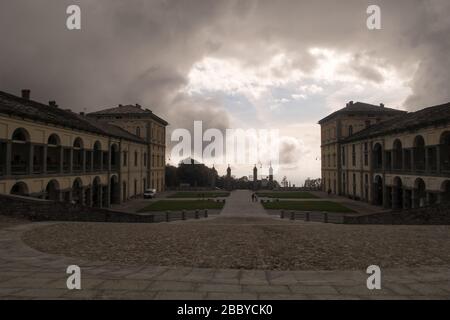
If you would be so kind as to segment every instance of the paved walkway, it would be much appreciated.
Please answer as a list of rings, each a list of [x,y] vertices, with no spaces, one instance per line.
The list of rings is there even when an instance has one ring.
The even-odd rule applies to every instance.
[[[268,215],[262,206],[259,202],[252,202],[251,196],[253,192],[246,190],[236,190],[230,193],[230,197],[226,198],[226,202],[224,207],[221,212],[221,217],[241,217],[245,218],[250,217],[257,217],[261,218],[268,217]]]
[[[385,299],[450,299],[450,272],[448,267],[431,267],[411,269],[390,269],[382,270],[382,290],[368,290],[366,286],[367,275],[362,271],[272,271],[225,269],[181,268],[153,266],[122,266],[111,263],[86,261],[76,258],[70,258],[39,252],[25,245],[20,238],[24,231],[47,225],[51,223],[33,223],[0,229],[0,299],[226,299]],[[81,282],[82,290],[68,290],[66,286],[66,267],[74,263],[81,267]]]

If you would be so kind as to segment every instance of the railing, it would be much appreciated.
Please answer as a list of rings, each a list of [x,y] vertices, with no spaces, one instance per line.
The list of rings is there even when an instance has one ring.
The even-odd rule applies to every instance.
[[[57,164],[47,164],[47,172],[50,173],[57,173],[59,168],[59,165]]]
[[[296,220],[302,220],[306,222],[313,222],[332,223],[339,224],[343,223],[345,214],[339,213],[320,212],[316,211],[302,211],[298,212],[294,211],[288,211],[280,210],[280,219],[288,219],[293,221]]]
[[[12,164],[11,166],[11,170],[12,174],[17,175],[27,174],[28,172],[28,165],[26,164]]]
[[[33,173],[42,173],[43,171],[43,166],[39,164],[35,165],[33,165]]]

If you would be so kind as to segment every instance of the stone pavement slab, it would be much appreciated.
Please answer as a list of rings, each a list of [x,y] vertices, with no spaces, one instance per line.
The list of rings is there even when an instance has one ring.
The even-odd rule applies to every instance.
[[[449,266],[394,269],[382,269],[382,290],[368,290],[366,286],[367,276],[363,270],[321,271],[297,271],[214,269],[185,267],[137,266],[119,265],[107,262],[86,261],[43,253],[26,246],[21,239],[23,232],[49,223],[37,223],[8,228],[0,230],[0,299],[177,299],[186,300],[209,299],[235,299],[239,300],[258,299],[391,299],[450,299],[450,270]],[[81,268],[81,279],[82,290],[68,290],[65,285],[67,277],[66,269],[69,264],[78,264]]]

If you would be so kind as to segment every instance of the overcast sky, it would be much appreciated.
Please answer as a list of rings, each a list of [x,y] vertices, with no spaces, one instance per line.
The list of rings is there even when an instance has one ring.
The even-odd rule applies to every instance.
[[[141,103],[170,122],[169,132],[175,128],[191,128],[194,120],[204,120],[204,127],[224,129],[235,128],[279,129],[282,136],[281,161],[289,167],[281,170],[278,179],[285,175],[294,183],[299,184],[307,177],[320,177],[320,131],[316,121],[353,100],[376,104],[383,103],[388,107],[413,110],[450,101],[450,0],[355,1],[191,0],[165,1],[109,0],[97,1],[5,0],[0,2],[0,90],[18,94],[23,87],[31,89],[32,98],[44,102],[55,99],[61,107],[88,112],[119,105]],[[66,27],[66,7],[77,3],[81,8],[82,30],[69,32]],[[366,7],[375,3],[381,7],[382,30],[368,30],[366,26]],[[232,169],[237,176],[250,174],[251,167],[241,166]]]

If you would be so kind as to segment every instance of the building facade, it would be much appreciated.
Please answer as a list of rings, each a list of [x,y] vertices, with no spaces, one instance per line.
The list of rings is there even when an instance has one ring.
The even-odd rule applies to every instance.
[[[335,194],[343,194],[341,189],[342,183],[341,179],[342,177],[341,158],[342,144],[345,139],[355,133],[389,118],[404,113],[398,110],[387,108],[382,104],[378,106],[359,102],[350,101],[345,108],[339,110],[319,121],[321,128],[321,164],[322,182],[323,190]]]
[[[107,109],[92,113],[87,114],[87,117],[119,127],[139,137],[147,142],[147,151],[150,168],[147,179],[150,182],[148,186],[150,188],[155,189],[159,192],[165,190],[166,141],[165,143],[167,122],[154,114],[151,110],[145,109],[139,105],[120,105],[117,107]]]
[[[360,125],[355,127],[355,122],[350,120],[350,113],[337,111],[333,117],[328,117],[320,121],[322,131],[338,118],[341,118],[341,131],[348,132],[333,144],[337,159],[336,166],[330,170],[326,151],[322,163],[323,190],[330,190],[334,193],[388,208],[403,209],[421,207],[446,201],[450,201],[450,103],[424,109],[414,112],[406,113],[402,112],[382,117],[374,123],[370,116],[359,116]],[[322,148],[327,147],[326,137],[322,136]],[[336,175],[336,188],[330,183]],[[367,122],[367,126],[361,127],[361,121]]]
[[[21,98],[4,92],[0,92],[0,193],[28,196],[59,201],[66,201],[94,207],[108,207],[112,204],[117,204],[142,194],[146,188],[152,185],[152,169],[148,161],[151,148],[147,140],[117,126],[66,110],[62,109],[52,101],[48,105],[31,100],[29,90],[23,90]]]

